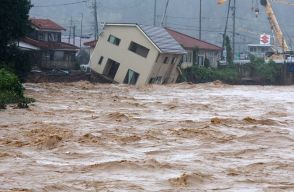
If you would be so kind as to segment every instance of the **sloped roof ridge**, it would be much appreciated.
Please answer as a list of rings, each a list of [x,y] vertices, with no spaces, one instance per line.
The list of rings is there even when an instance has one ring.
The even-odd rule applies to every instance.
[[[191,38],[195,40],[200,41],[207,44],[217,47],[221,49],[223,48],[221,47],[216,45],[202,40],[196,38],[189,35],[183,33],[167,27],[164,28],[168,30],[169,30],[184,36]]]
[[[66,29],[54,21],[50,19],[46,18],[37,18],[34,17],[30,18],[30,20],[32,24],[33,25],[41,29],[51,29],[52,27],[52,30],[63,30],[65,31]],[[46,23],[43,22],[48,22]]]

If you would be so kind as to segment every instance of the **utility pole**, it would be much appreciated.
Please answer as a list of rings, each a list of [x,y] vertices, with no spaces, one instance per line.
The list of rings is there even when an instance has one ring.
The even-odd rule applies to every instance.
[[[93,0],[93,9],[94,13],[93,11],[94,15],[94,29],[95,31],[94,30],[95,40],[97,40],[99,35],[98,23],[97,8],[97,0]]]
[[[199,38],[201,41],[202,37],[202,0],[199,0],[200,5],[199,6]]]
[[[83,12],[82,14],[81,20],[80,33],[80,49],[82,45],[83,28]]]
[[[71,40],[71,32],[72,26],[73,20],[72,22],[72,18],[71,16],[70,22],[70,26],[69,29],[70,27],[69,31],[68,42],[69,44]]]
[[[154,0],[154,14],[153,18],[154,16],[153,20],[154,18],[153,25],[156,26],[156,22],[157,12],[157,0]]]
[[[225,28],[223,36],[222,49],[222,53],[221,58],[223,61],[224,57],[224,52],[225,44],[226,40],[227,32],[228,25],[230,12],[231,6],[231,0],[229,0],[227,12],[226,21]]]
[[[233,46],[233,52],[232,50],[233,54],[233,61],[235,58],[235,42],[236,28],[236,0],[234,0],[233,3],[233,44],[232,48]]]
[[[73,29],[73,45],[75,45],[76,33],[76,26],[74,24]]]
[[[161,23],[161,26],[164,26],[164,23],[166,19],[166,16],[169,3],[169,0],[166,0],[166,4],[165,7],[164,12]]]

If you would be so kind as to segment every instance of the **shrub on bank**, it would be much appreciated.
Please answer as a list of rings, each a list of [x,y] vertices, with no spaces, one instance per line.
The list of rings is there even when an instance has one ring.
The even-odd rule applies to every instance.
[[[4,69],[0,69],[0,108],[3,109],[5,108],[7,104],[18,103],[18,106],[22,108],[27,107],[29,103],[33,102],[33,99],[24,97],[23,92],[24,89],[17,76],[14,74]]]
[[[185,81],[193,83],[201,83],[210,82],[218,80],[222,81],[229,84],[243,84],[242,79],[244,72],[248,73],[254,84],[271,85],[275,85],[282,84],[283,80],[283,65],[274,63],[276,62],[271,61],[267,63],[263,59],[251,57],[251,63],[244,65],[229,65],[225,67],[216,69],[214,68],[198,66],[197,65],[183,70],[182,76],[180,77],[178,82],[182,82]]]
[[[280,84],[282,81],[282,66],[281,64],[277,64],[273,61],[271,61],[267,63],[263,59],[252,57],[251,60],[251,62],[249,66],[250,67],[252,72],[252,76],[261,84]]]
[[[214,81],[218,80],[222,81],[226,83],[238,83],[239,81],[239,75],[236,69],[236,68],[229,66],[221,69],[209,68],[202,67],[196,66],[194,66],[183,70],[183,74],[180,80],[181,81],[186,81],[194,83],[202,83]]]

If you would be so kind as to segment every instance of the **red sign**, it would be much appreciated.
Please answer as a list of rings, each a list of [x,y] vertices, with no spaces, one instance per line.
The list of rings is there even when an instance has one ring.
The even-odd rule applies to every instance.
[[[269,45],[270,43],[270,35],[265,34],[261,34],[263,35],[260,35],[260,44],[265,45]]]

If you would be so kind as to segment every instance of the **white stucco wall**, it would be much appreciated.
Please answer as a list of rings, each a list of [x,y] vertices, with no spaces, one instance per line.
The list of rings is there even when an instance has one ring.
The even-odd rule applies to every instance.
[[[138,86],[143,85],[148,83],[149,77],[159,52],[154,46],[144,35],[137,27],[127,26],[106,26],[103,32],[99,38],[98,42],[90,60],[90,67],[95,71],[100,74],[102,74],[107,62],[109,58],[121,64],[120,65],[114,79],[116,82],[123,83],[125,77],[127,73],[128,69],[130,69],[140,74],[139,78],[136,85]],[[130,45],[131,41],[135,42],[149,49],[149,52],[147,58],[141,56],[128,50]],[[113,35],[121,40],[119,46],[114,45],[108,42],[109,35]],[[104,57],[103,61],[100,66],[98,63],[101,56]]]

